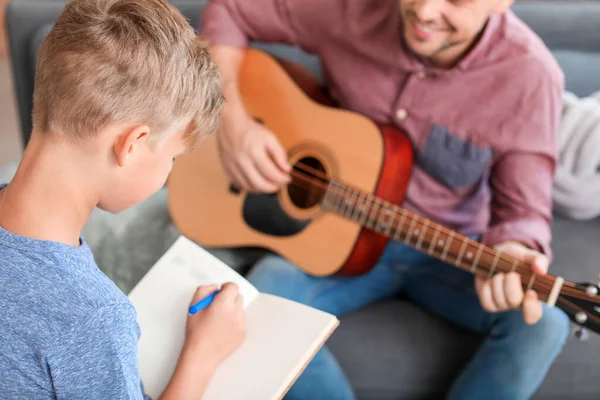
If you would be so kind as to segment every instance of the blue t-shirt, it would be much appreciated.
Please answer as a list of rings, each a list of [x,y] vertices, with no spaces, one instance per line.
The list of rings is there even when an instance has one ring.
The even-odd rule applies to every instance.
[[[138,369],[137,346],[140,335],[135,309],[127,297],[96,265],[91,250],[82,238],[79,248],[56,242],[36,240],[14,234],[0,227],[0,400],[21,399],[145,399]]]

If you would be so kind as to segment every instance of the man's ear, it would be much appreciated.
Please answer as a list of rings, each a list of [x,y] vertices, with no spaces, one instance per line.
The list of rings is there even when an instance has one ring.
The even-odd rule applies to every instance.
[[[135,152],[140,150],[140,146],[145,144],[150,133],[150,128],[146,125],[138,125],[123,131],[116,139],[114,145],[114,149],[117,162],[120,167],[124,166],[135,156]]]
[[[497,4],[496,5],[493,10],[493,12],[499,14],[503,13],[509,8],[513,5],[515,0],[498,0]]]

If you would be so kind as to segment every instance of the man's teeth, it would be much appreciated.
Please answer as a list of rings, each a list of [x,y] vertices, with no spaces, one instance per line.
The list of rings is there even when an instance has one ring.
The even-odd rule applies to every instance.
[[[423,31],[426,32],[432,32],[434,31],[430,28],[420,24],[416,23],[416,25],[418,29]]]

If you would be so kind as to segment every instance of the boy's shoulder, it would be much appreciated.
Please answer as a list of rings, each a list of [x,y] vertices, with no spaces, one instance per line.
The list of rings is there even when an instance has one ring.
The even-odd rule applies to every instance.
[[[0,306],[8,317],[0,320],[0,334],[5,340],[6,346],[0,345],[0,372],[0,381],[17,383],[24,382],[49,390],[60,383],[80,378],[85,371],[77,371],[78,365],[86,365],[76,359],[82,356],[91,357],[90,362],[113,362],[115,357],[123,357],[106,350],[94,353],[96,345],[104,349],[111,346],[118,351],[132,353],[125,357],[135,359],[134,347],[140,335],[135,310],[126,295],[98,269],[90,249],[83,239],[78,247],[26,238],[7,231],[0,227],[0,283],[4,289],[0,293]],[[19,368],[4,368],[3,362],[18,364]],[[4,388],[0,383],[0,398]],[[41,393],[30,393],[36,398]],[[18,390],[28,390],[24,386]]]

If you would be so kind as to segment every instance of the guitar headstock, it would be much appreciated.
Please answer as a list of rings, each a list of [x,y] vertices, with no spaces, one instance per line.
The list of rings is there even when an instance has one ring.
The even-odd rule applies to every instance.
[[[575,333],[576,338],[586,340],[585,332],[582,328],[588,329],[600,335],[600,284],[596,283],[589,283],[565,283],[556,302],[556,306],[563,310],[574,323],[580,327]]]

